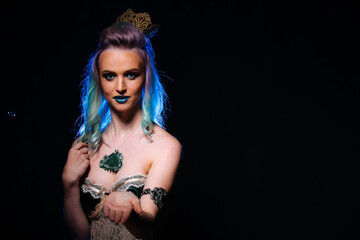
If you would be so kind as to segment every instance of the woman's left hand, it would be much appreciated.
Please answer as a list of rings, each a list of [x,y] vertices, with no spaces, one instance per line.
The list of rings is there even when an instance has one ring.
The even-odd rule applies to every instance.
[[[133,209],[137,214],[142,215],[142,211],[140,203],[140,201],[133,193],[129,192],[113,192],[108,195],[104,202],[104,213],[106,217],[107,217],[116,224],[120,224],[119,223],[123,224],[127,221]]]

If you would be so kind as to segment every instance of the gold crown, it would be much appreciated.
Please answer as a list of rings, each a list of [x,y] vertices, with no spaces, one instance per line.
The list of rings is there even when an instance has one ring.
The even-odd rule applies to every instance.
[[[129,8],[129,9],[116,19],[116,22],[125,22],[130,23],[136,26],[138,30],[144,34],[149,34],[151,33],[159,27],[159,25],[152,24],[151,19],[149,13],[145,12],[146,13],[136,13],[132,11],[133,10]]]

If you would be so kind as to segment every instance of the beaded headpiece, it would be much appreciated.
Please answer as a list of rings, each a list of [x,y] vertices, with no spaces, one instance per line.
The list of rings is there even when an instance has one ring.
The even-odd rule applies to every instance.
[[[129,9],[122,14],[122,15],[117,18],[116,22],[125,22],[130,23],[136,26],[139,31],[145,35],[154,35],[154,34],[157,30],[159,26],[160,25],[152,24],[151,19],[149,13],[145,12],[146,13],[136,13],[132,11],[133,10],[129,8]]]

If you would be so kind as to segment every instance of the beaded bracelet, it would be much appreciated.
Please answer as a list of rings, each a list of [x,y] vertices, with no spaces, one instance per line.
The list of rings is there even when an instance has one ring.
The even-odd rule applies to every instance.
[[[166,190],[160,187],[156,187],[152,189],[148,188],[146,189],[142,192],[141,196],[143,195],[150,194],[150,197],[159,209],[160,209],[163,207],[164,201],[165,201],[168,194]]]

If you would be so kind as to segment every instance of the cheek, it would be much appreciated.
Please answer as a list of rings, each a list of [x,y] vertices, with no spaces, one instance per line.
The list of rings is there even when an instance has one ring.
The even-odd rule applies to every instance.
[[[102,80],[100,80],[100,82],[101,88],[105,97],[110,94],[112,93],[113,86],[112,86],[111,82],[106,81]]]
[[[134,83],[132,88],[134,92],[134,93],[139,94],[141,95],[143,86],[145,85],[145,81],[144,80],[140,80],[142,81],[139,81],[135,83]]]

